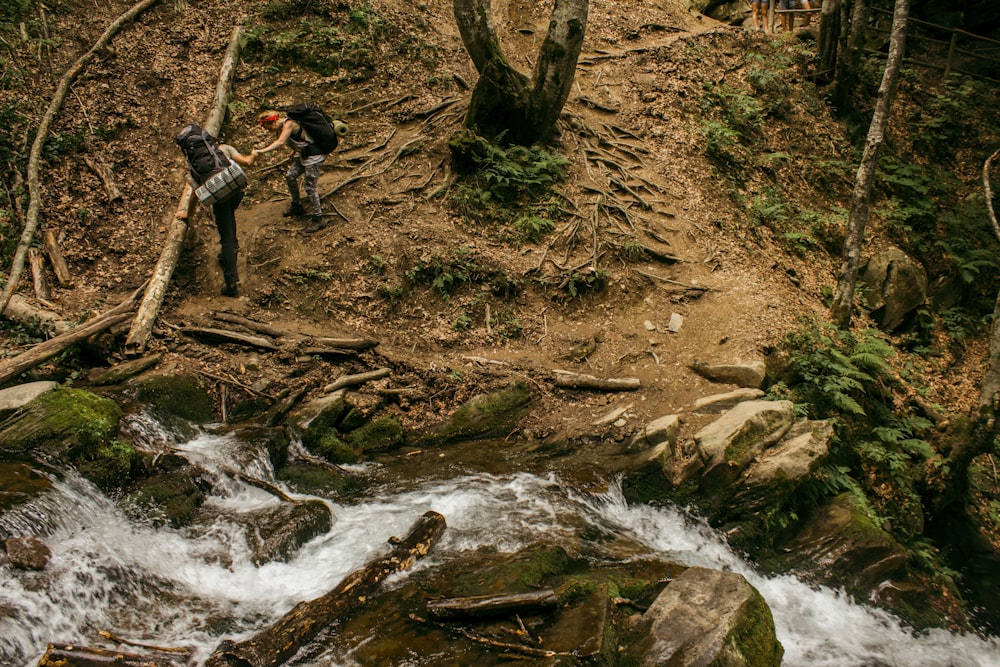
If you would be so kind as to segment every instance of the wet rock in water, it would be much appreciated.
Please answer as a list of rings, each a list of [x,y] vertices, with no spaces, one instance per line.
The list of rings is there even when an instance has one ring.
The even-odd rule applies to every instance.
[[[546,649],[563,653],[571,653],[584,665],[598,658],[604,651],[610,617],[610,600],[608,584],[601,584],[584,600],[563,609],[551,626],[546,629],[544,636],[544,645]]]
[[[850,594],[865,598],[884,581],[898,574],[907,562],[906,549],[874,522],[859,499],[849,492],[845,492],[829,500],[809,517],[805,526],[795,537],[779,546],[790,555],[791,566],[801,571],[811,572],[820,578],[820,583],[843,588]]]
[[[315,537],[329,531],[332,526],[332,517],[325,503],[317,499],[298,503],[282,503],[276,506],[267,507],[237,516],[236,520],[246,527],[247,540],[252,552],[252,560],[256,566],[273,561],[286,561],[304,544]]]
[[[633,647],[632,652],[643,667],[670,665],[678,667],[692,667],[706,665],[725,665],[729,667],[777,667],[781,663],[783,648],[777,639],[772,614],[760,593],[740,574],[699,567],[691,567],[669,584],[644,614],[637,628],[643,636]]]
[[[0,462],[0,513],[24,504],[52,488],[52,484],[49,479],[39,474],[32,466],[25,463],[13,462]]]
[[[11,537],[4,541],[8,558],[13,565],[19,568],[40,571],[46,568],[52,552],[43,540],[35,536]]]
[[[201,425],[211,422],[215,418],[211,396],[196,376],[185,375],[149,375],[138,379],[135,384],[135,400],[148,406],[152,412],[162,419],[179,418],[192,423]]]
[[[181,527],[190,523],[199,507],[205,502],[206,493],[211,487],[211,483],[207,478],[206,472],[194,466],[182,464],[178,467],[146,479],[130,497],[137,507],[147,510],[154,523],[165,521],[174,527]]]
[[[726,384],[733,384],[745,388],[759,389],[762,385],[766,375],[766,364],[762,361],[755,361],[739,364],[710,364],[706,362],[699,361],[689,366],[693,371],[711,381]]]

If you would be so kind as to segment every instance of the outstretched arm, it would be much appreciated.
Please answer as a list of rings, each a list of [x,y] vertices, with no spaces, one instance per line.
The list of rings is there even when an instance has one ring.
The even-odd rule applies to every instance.
[[[286,119],[282,124],[281,131],[275,141],[263,148],[256,149],[257,153],[264,153],[269,152],[286,144],[288,139],[297,127],[297,124],[293,121]]]

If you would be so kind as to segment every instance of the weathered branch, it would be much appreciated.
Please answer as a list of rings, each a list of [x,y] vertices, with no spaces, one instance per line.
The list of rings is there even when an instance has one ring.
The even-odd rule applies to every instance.
[[[391,550],[386,554],[370,561],[349,575],[335,588],[319,598],[301,602],[276,622],[250,638],[240,642],[223,641],[206,662],[206,667],[276,667],[287,661],[304,645],[345,614],[361,606],[380,586],[389,575],[410,568],[416,560],[425,556],[442,535],[446,526],[444,517],[437,512],[429,511],[414,523],[407,535],[403,539],[390,538]]]
[[[110,168],[104,163],[88,156],[84,155],[83,159],[87,165],[100,179],[105,190],[106,195],[109,202],[117,201],[121,199],[122,195],[115,182],[113,174]]]
[[[598,378],[592,375],[578,374],[561,370],[555,370],[554,385],[561,388],[598,390],[607,391],[629,391],[639,389],[641,385],[639,378]]]
[[[132,323],[126,342],[126,353],[133,355],[140,354],[144,351],[181,251],[182,244],[188,225],[187,219],[193,210],[195,202],[191,185],[185,185],[167,236],[163,250],[152,275],[142,302]],[[237,26],[232,33],[217,85],[213,107],[203,128],[214,135],[218,135],[226,109],[228,96],[238,59],[242,26]]]
[[[427,602],[427,612],[430,617],[439,620],[451,620],[463,618],[479,618],[514,615],[519,613],[532,614],[552,611],[558,607],[558,601],[555,593],[550,587],[542,590],[525,593],[454,598],[434,600]]]
[[[61,250],[57,239],[55,233],[52,229],[46,229],[42,235],[43,247],[45,254],[48,258],[58,282],[61,287],[68,287],[73,285],[72,277],[67,264]]]
[[[61,79],[40,124],[30,151],[27,169],[27,177],[29,193],[29,204],[23,231],[13,259],[10,272],[3,291],[0,295],[0,314],[4,311],[16,288],[23,270],[27,253],[39,224],[39,214],[41,206],[39,171],[42,150],[49,133],[49,128],[60,110],[72,83],[79,74],[122,28],[151,6],[155,5],[160,0],[141,0],[111,24],[87,53],[79,58]]]
[[[48,649],[38,663],[38,667],[177,667],[179,663],[161,658],[95,647],[86,647],[69,644],[49,644]]]
[[[278,346],[268,338],[223,329],[199,327],[181,327],[180,331],[185,334],[209,341],[241,344],[268,350],[278,350]]]
[[[324,393],[331,393],[335,391],[346,387],[359,385],[388,376],[392,371],[387,368],[383,368],[372,371],[359,374],[343,376],[323,388]]]

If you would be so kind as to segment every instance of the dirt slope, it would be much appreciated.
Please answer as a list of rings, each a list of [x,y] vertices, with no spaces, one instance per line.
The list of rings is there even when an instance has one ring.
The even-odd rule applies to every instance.
[[[724,363],[761,358],[805,312],[822,312],[821,287],[833,283],[830,257],[818,250],[797,257],[777,248],[765,229],[747,224],[748,212],[733,208],[733,190],[747,198],[776,187],[821,211],[847,199],[847,178],[812,179],[791,161],[778,159],[750,183],[725,182],[705,157],[700,100],[706,84],[719,86],[738,79],[765,54],[787,60],[792,106],[781,121],[762,129],[774,154],[815,149],[849,161],[848,142],[822,113],[796,98],[809,49],[794,39],[769,44],[763,37],[692,13],[683,0],[594,2],[575,87],[556,148],[570,163],[555,231],[536,244],[514,242],[490,226],[463,219],[439,192],[451,180],[447,140],[459,128],[475,72],[460,42],[447,0],[373,0],[364,6],[392,27],[371,41],[375,64],[367,77],[345,68],[324,76],[300,67],[250,60],[240,65],[223,138],[246,151],[268,140],[252,123],[258,111],[312,98],[351,124],[352,134],[328,161],[320,191],[343,187],[325,200],[331,226],[309,236],[305,222],[280,218],[286,200],[279,154],[271,154],[252,170],[253,183],[238,213],[242,294],[237,300],[219,297],[218,241],[209,212],[198,212],[149,350],[167,353],[162,367],[195,367],[215,378],[229,378],[228,401],[254,390],[274,397],[305,382],[315,389],[339,375],[389,365],[395,376],[373,387],[410,387],[414,392],[390,407],[411,427],[433,421],[476,392],[519,378],[532,382],[537,407],[524,426],[534,436],[599,430],[590,423],[622,405],[628,412],[609,434],[623,437],[648,420],[681,409],[700,396],[721,391],[688,369],[696,359]],[[230,0],[162,3],[119,37],[76,83],[54,130],[65,143],[77,139],[49,160],[44,177],[44,224],[57,227],[76,279],[73,289],[55,289],[54,304],[71,320],[121,298],[151,274],[185,178],[173,135],[185,122],[205,119],[230,30],[248,10],[247,26],[259,31],[265,9]],[[206,345],[177,333],[176,325],[212,325],[211,314],[221,309],[307,335],[371,337],[381,342],[376,352],[337,361]],[[43,110],[57,77],[129,3],[68,0],[52,12],[49,29],[63,39],[20,101]],[[517,297],[501,298],[478,286],[465,287],[448,298],[406,277],[416,264],[459,253],[525,283]],[[502,36],[515,65],[528,72],[543,34],[551,1],[493,2]],[[639,377],[640,391],[615,395],[555,390],[548,379],[556,367],[606,378]],[[572,299],[555,289],[571,266],[585,272],[595,262],[611,276],[605,289]],[[99,182],[82,161],[84,151],[112,165],[125,198],[117,204],[104,201]],[[629,259],[629,243],[645,246],[676,260]],[[593,352],[580,361],[571,350],[595,341]],[[501,367],[468,360],[478,356],[511,364]],[[684,318],[678,332],[666,329],[674,314]],[[608,215],[609,204],[629,214]],[[121,361],[117,352],[97,364]]]

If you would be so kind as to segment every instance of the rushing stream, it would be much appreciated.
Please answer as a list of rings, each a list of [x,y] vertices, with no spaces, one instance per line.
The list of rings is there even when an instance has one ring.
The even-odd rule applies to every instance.
[[[53,555],[44,573],[0,568],[0,665],[34,666],[50,641],[102,646],[99,630],[156,645],[196,647],[195,662],[201,664],[223,637],[243,637],[275,620],[301,600],[318,597],[383,549],[389,535],[401,535],[429,508],[444,514],[449,525],[442,539],[415,571],[483,546],[510,553],[535,542],[539,534],[578,550],[581,534],[599,531],[627,536],[636,558],[659,558],[742,572],[770,604],[785,653],[784,665],[813,667],[870,665],[988,667],[1000,665],[1000,641],[935,631],[915,636],[890,615],[853,602],[831,589],[815,589],[791,577],[764,577],[754,572],[710,529],[678,511],[627,505],[616,490],[600,496],[582,496],[565,490],[554,477],[515,473],[507,476],[468,475],[430,482],[411,481],[408,489],[374,497],[355,505],[329,504],[334,517],[333,530],[307,543],[290,562],[254,566],[242,529],[221,517],[278,502],[270,493],[235,481],[226,482],[227,493],[208,502],[221,516],[211,527],[194,530],[156,529],[136,523],[86,481],[71,475],[55,482],[54,492],[4,516],[0,530],[3,534],[43,533]],[[248,461],[232,460],[246,450],[231,438],[203,434],[182,447],[191,459],[210,469],[250,465],[256,477],[270,476],[266,461],[251,454]],[[357,665],[350,654],[324,657],[317,665]],[[390,579],[390,586],[413,572]]]

